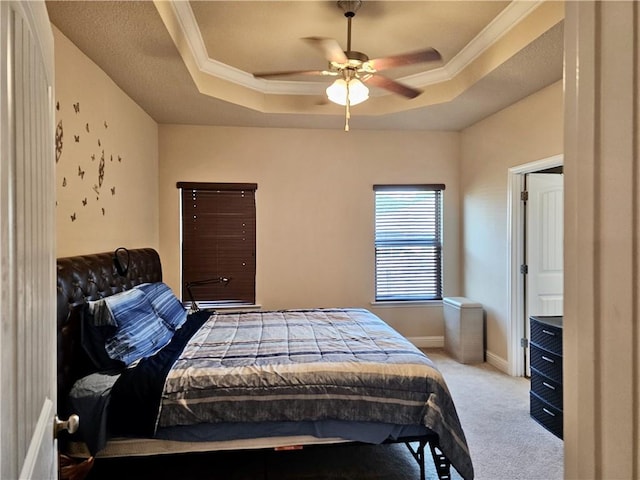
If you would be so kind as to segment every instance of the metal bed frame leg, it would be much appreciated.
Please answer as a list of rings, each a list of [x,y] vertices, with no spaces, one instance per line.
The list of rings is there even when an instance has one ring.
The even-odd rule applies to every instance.
[[[434,462],[437,475],[439,480],[450,480],[450,462],[434,442],[429,442],[426,440],[418,440],[418,448],[414,449],[408,441],[405,444],[415,459],[418,463],[420,470],[420,480],[426,480],[425,465],[425,454],[424,452],[426,444],[429,443],[430,448]]]
[[[428,442],[425,440],[416,440],[419,444],[418,448],[414,450],[411,444],[407,441],[405,444],[417,462],[419,466],[420,470],[420,480],[425,480],[425,467],[424,448]]]
[[[434,461],[435,466],[438,477],[441,480],[450,480],[450,462],[446,456],[442,452],[437,444],[430,442],[430,447]]]

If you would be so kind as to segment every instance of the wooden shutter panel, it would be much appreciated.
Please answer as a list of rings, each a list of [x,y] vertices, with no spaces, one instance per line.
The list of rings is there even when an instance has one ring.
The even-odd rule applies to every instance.
[[[222,277],[230,279],[229,284],[219,283],[192,286],[191,291],[195,300],[209,302],[255,304],[255,267],[256,235],[255,196],[256,184],[223,184],[189,183],[179,182],[178,187],[182,189],[182,268],[183,278],[182,297],[184,301],[190,299],[186,287],[188,282],[197,282]]]

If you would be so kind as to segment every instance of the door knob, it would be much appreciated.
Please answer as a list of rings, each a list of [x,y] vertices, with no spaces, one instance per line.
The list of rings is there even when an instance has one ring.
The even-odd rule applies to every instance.
[[[78,415],[72,413],[66,421],[60,421],[56,414],[54,421],[54,438],[58,438],[59,431],[67,430],[71,434],[75,433],[78,428],[80,419]]]

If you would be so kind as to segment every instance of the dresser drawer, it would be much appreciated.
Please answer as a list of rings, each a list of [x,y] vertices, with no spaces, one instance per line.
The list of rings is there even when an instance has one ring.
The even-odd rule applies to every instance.
[[[562,355],[562,327],[558,317],[531,317],[530,328],[530,334],[531,342],[557,355]]]
[[[535,393],[531,392],[530,395],[530,416],[545,428],[558,437],[562,439],[563,437],[563,413],[559,410],[540,399]]]
[[[550,379],[558,383],[562,383],[562,357],[554,354],[531,343],[530,348],[530,361],[531,367]]]
[[[531,369],[531,390],[543,400],[560,410],[563,410],[563,392],[562,385],[544,376],[534,368]]]

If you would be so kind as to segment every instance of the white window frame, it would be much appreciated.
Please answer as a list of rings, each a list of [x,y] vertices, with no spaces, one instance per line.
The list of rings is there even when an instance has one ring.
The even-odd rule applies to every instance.
[[[374,300],[376,304],[395,303],[406,304],[420,302],[441,301],[443,294],[443,216],[442,211],[444,184],[420,184],[418,185],[374,185],[374,237],[375,265]]]

